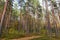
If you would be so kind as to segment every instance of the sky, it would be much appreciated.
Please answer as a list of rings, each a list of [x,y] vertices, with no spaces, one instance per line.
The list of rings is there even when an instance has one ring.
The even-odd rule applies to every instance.
[[[42,0],[39,0],[40,5],[42,6]],[[17,0],[14,0],[14,3],[18,3]],[[27,0],[24,1],[26,2]],[[18,9],[20,8],[19,6]],[[14,4],[14,6],[15,6],[15,5]],[[18,5],[17,4],[17,6],[18,6]]]
[[[42,0],[39,0],[40,4],[41,6],[42,4]]]
[[[40,5],[44,8],[46,9],[45,4],[42,4],[42,0],[39,0]],[[13,3],[18,3],[17,0],[13,0],[16,2]],[[49,6],[48,9],[51,10],[51,6]],[[56,1],[60,1],[60,0],[56,0]],[[26,2],[27,0],[24,1]],[[20,8],[19,6],[18,9]],[[48,3],[49,5],[49,2]],[[18,5],[17,4],[17,6],[18,6]]]
[[[42,6],[42,0],[39,0],[39,1]],[[17,0],[13,0],[16,2],[17,2]],[[25,1],[26,3],[26,0]]]

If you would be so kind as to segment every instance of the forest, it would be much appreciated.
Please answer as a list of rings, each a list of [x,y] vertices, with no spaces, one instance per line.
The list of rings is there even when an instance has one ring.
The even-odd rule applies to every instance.
[[[0,0],[0,40],[60,40],[60,0]]]

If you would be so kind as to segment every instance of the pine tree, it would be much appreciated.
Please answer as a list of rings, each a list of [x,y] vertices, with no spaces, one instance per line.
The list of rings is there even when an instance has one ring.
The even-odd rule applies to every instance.
[[[8,1],[9,0],[6,0],[4,7],[4,8],[1,20],[0,25],[0,36],[2,32],[2,25],[4,18],[6,12]]]

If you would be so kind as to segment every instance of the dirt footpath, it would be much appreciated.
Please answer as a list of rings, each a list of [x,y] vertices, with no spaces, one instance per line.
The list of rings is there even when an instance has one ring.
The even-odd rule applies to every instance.
[[[28,40],[36,38],[39,38],[41,36],[32,36],[30,37],[26,37],[18,39],[10,39],[13,40]]]

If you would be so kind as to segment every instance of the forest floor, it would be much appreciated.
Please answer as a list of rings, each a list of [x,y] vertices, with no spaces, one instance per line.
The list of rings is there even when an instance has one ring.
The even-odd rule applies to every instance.
[[[14,40],[31,40],[32,39],[42,37],[40,36],[30,36],[32,37],[27,37],[15,39],[11,39]]]
[[[31,40],[32,39],[42,37],[40,36],[32,36],[30,37],[26,37],[15,39],[8,39],[11,40]],[[5,39],[0,39],[3,40],[7,40]]]

